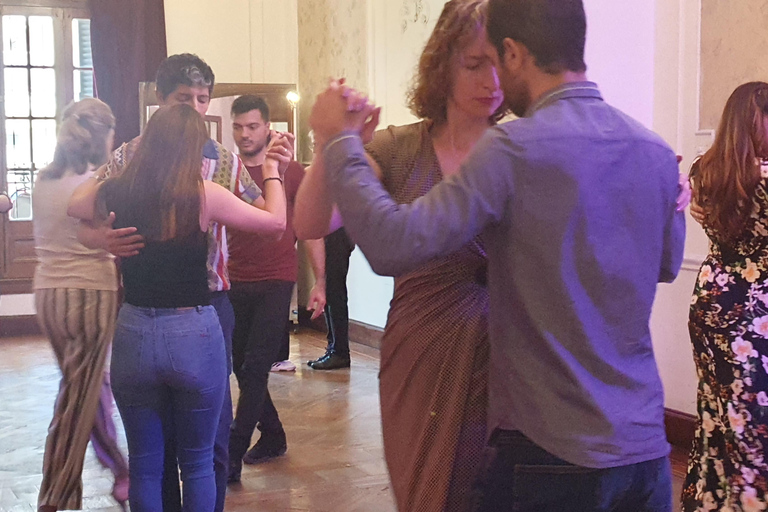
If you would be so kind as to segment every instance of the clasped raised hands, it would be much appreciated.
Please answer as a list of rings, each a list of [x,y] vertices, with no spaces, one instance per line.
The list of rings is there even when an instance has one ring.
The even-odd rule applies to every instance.
[[[343,79],[337,80],[332,78],[327,89],[318,95],[309,118],[309,123],[315,135],[317,147],[322,147],[332,138],[343,132],[353,132],[359,134],[365,142],[369,142],[379,121],[380,107],[376,107],[365,94],[346,86]]]
[[[266,149],[266,155],[265,168],[276,164],[280,179],[283,179],[287,168],[294,157],[294,152],[295,136],[289,132],[281,132],[272,130],[270,134],[270,141]]]

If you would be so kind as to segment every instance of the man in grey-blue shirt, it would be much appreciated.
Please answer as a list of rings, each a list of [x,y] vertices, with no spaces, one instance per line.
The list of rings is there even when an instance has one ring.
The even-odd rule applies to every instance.
[[[434,257],[457,250],[480,232],[485,237],[489,260],[491,364],[489,382],[490,461],[478,500],[478,510],[555,511],[671,511],[671,481],[663,416],[663,391],[652,349],[649,321],[657,283],[673,281],[681,265],[685,231],[683,214],[676,211],[678,175],[675,153],[655,134],[603,101],[596,84],[586,81],[584,55],[586,23],[582,0],[489,0],[487,32],[507,103],[521,119],[489,129],[459,172],[410,205],[398,205],[385,193],[366,160],[360,135],[372,106],[359,102],[356,93],[336,84],[319,96],[309,121],[324,149],[326,180],[352,237],[365,254],[375,254],[374,271],[397,275]]]

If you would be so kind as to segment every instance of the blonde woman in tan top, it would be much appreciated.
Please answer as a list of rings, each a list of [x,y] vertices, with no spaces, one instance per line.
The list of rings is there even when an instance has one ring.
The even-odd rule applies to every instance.
[[[78,221],[66,215],[67,205],[74,188],[92,176],[94,169],[106,162],[113,139],[114,118],[109,107],[101,101],[89,98],[69,106],[63,113],[53,162],[39,173],[33,192],[34,232],[38,263],[34,278],[35,300],[38,320],[45,335],[49,338],[62,374],[60,387],[47,437],[38,505],[40,511],[80,509],[82,505],[82,474],[85,451],[90,437],[100,462],[114,473],[113,497],[124,507],[128,496],[128,466],[117,445],[112,418],[112,398],[105,364],[114,331],[117,303],[117,275],[113,256],[105,251],[88,249],[77,240]]]

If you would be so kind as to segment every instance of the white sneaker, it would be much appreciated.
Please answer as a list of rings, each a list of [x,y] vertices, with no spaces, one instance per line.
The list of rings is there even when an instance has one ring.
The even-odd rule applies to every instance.
[[[289,360],[286,360],[273,363],[270,372],[292,372],[296,370],[296,365]]]

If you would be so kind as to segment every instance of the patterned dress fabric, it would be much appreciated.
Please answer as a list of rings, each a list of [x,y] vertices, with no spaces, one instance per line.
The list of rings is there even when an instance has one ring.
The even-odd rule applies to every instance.
[[[714,233],[706,228],[710,241],[709,254],[700,269],[690,308],[689,327],[698,377],[698,414],[697,429],[682,497],[683,511],[756,512],[766,510],[768,502],[768,463],[766,456],[768,445],[768,167],[763,163],[761,180],[753,200],[753,210],[744,235],[737,241],[728,245],[720,243]]]
[[[486,436],[488,341],[487,317],[489,300],[486,285],[486,255],[481,241],[476,239],[455,253],[438,258],[407,274],[396,278],[393,298],[381,347],[380,396],[385,455],[399,512],[469,511],[470,488],[480,464]],[[443,178],[429,131],[429,122],[420,123],[379,131],[366,149],[383,171],[382,182],[397,203],[410,203],[426,193]]]

